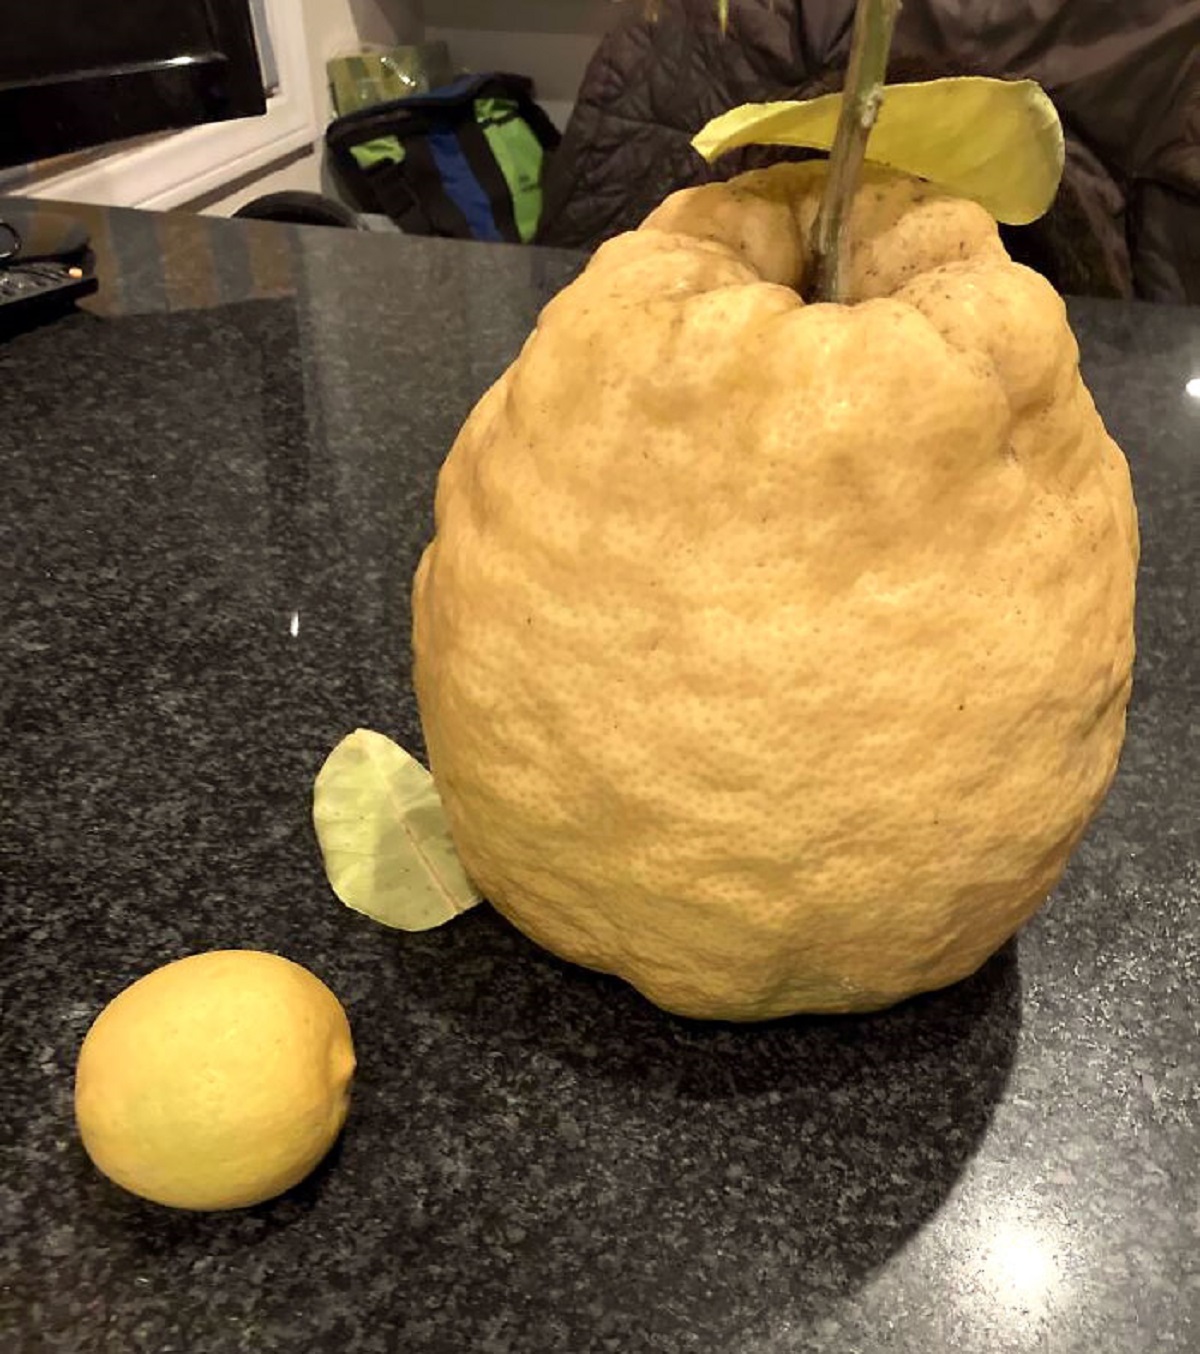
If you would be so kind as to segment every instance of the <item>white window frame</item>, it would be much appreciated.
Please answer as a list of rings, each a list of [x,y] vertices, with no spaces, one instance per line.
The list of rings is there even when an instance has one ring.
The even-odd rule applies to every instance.
[[[318,134],[302,8],[296,0],[265,0],[279,72],[279,90],[269,97],[266,115],[206,125],[156,136],[128,149],[102,151],[59,173],[36,178],[14,190],[26,196],[96,204],[166,210],[202,197],[314,144]]]

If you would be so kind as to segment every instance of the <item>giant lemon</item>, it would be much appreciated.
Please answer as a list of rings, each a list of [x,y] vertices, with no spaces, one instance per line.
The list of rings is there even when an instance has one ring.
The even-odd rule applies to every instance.
[[[869,170],[852,207],[849,304],[805,304],[800,297],[824,165],[785,165],[674,195],[639,228],[602,246],[580,278],[547,305],[520,356],[473,410],[440,473],[434,536],[414,580],[415,683],[434,774],[462,861],[481,890],[526,933],[563,957],[623,976],[660,1005],[687,1015],[739,1019],[877,1008],[969,975],[1034,912],[1054,884],[1115,773],[1130,689],[1137,526],[1127,467],[1082,383],[1063,303],[1044,279],[1009,260],[987,211],[891,171]]]
[[[200,953],[156,969],[119,994],[99,1015],[85,1039],[78,1061],[75,1095],[77,1121],[86,1150],[102,1173],[133,1193],[176,1208],[210,1210],[237,1208],[267,1200],[301,1181],[328,1151],[345,1121],[355,1060],[347,1017],[333,993],[308,970],[277,955],[244,950]]]

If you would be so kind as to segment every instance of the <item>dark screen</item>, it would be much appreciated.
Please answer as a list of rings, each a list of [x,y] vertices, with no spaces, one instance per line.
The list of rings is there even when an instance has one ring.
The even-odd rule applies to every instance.
[[[212,53],[217,46],[206,3],[181,5],[178,0],[122,0],[112,5],[93,0],[32,0],[20,6],[20,18],[7,24],[0,45],[0,82],[28,80],[98,68],[108,68]]]
[[[163,130],[260,114],[267,110],[248,0],[18,0],[0,0],[0,9],[18,8],[0,31],[0,166],[31,163],[67,152]]]

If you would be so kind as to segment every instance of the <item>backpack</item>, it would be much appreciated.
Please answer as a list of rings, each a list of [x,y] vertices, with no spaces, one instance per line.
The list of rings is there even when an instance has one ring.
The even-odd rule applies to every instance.
[[[559,145],[559,132],[532,96],[532,82],[525,77],[499,72],[462,77],[448,86],[379,104],[337,118],[326,131],[326,142],[338,177],[361,210],[386,214],[408,233],[493,241],[530,242],[537,229],[542,207],[542,168],[546,153]]]

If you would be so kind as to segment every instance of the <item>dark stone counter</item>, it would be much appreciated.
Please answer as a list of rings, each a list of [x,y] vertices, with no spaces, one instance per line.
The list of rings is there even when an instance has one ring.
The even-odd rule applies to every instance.
[[[422,750],[409,676],[407,585],[430,528],[435,472],[469,406],[516,351],[541,305],[580,265],[568,254],[161,215],[91,211],[103,287],[80,314],[0,342],[0,460],[4,487],[0,1001],[0,1351],[212,1354],[301,1350],[718,1354],[902,1352],[1109,1354],[1200,1350],[1200,587],[1200,402],[1183,389],[1200,371],[1197,312],[1100,302],[1072,304],[1089,383],[1131,462],[1144,536],[1137,681],[1123,763],[1110,798],[1045,911],[972,981],[868,1019],[796,1019],[756,1028],[710,1027],[666,1017],[617,982],[565,966],[532,947],[486,907],[420,937],[392,933],[341,907],[326,886],[309,823],[311,781],[331,745],[361,724]],[[80,1149],[70,1113],[74,1058],[91,1019],[119,989],[160,962],[230,945],[276,950],[314,969],[347,1006],[361,1064],[348,1129],[326,1165],[288,1197],[239,1214],[182,1215],[139,1202],[99,1177]]]

